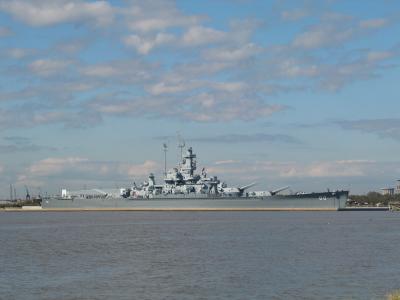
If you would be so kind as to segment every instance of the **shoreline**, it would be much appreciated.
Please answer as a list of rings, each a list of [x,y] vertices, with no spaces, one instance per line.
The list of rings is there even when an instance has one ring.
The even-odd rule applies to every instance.
[[[0,212],[68,212],[91,211],[389,211],[389,207],[351,207],[338,209],[334,208],[42,208],[39,206],[30,206],[32,207],[10,208],[6,208],[0,209]]]

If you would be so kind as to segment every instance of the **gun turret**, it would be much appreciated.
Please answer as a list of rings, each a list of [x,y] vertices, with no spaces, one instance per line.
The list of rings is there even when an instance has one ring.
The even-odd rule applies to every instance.
[[[275,195],[282,191],[283,191],[289,188],[289,186],[287,186],[271,191],[270,192],[271,195]]]
[[[238,188],[241,193],[242,193],[247,189],[256,185],[257,183],[258,182],[254,182],[245,186],[241,187]]]

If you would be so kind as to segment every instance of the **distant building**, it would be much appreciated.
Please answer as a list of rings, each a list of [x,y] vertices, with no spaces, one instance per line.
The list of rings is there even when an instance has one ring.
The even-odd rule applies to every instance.
[[[398,179],[397,182],[396,191],[395,192],[396,194],[400,194],[400,179]]]
[[[391,188],[387,187],[388,188],[381,188],[382,194],[383,195],[394,195],[395,188]]]

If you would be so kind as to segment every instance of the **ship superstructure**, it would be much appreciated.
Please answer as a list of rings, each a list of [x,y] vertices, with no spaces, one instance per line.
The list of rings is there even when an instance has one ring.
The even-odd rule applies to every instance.
[[[197,168],[196,155],[193,151],[192,147],[188,147],[186,155],[182,156],[182,161],[178,166],[171,169],[165,173],[164,184],[158,185],[156,184],[153,172],[149,175],[148,180],[139,186],[135,184],[130,188],[124,189],[120,195],[125,198],[154,198],[175,195],[198,195],[218,197],[240,197],[244,196],[244,191],[256,184],[254,183],[241,187],[228,187],[225,183],[220,181],[216,176],[208,177],[204,167],[199,175],[195,173]]]

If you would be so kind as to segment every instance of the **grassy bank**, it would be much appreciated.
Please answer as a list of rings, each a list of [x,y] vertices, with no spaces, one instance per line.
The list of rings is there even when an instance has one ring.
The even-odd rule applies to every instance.
[[[375,192],[369,192],[368,194],[364,195],[351,195],[349,196],[350,200],[348,204],[351,206],[375,206],[379,205],[383,206],[387,206],[389,202],[399,202],[400,200],[400,194],[392,195],[383,195],[379,193]]]
[[[389,294],[388,294],[386,299],[389,300],[400,300],[400,290],[393,292]]]
[[[38,200],[18,200],[16,201],[11,201],[7,203],[0,204],[0,209],[9,208],[20,208],[23,206],[40,206],[40,201]]]

